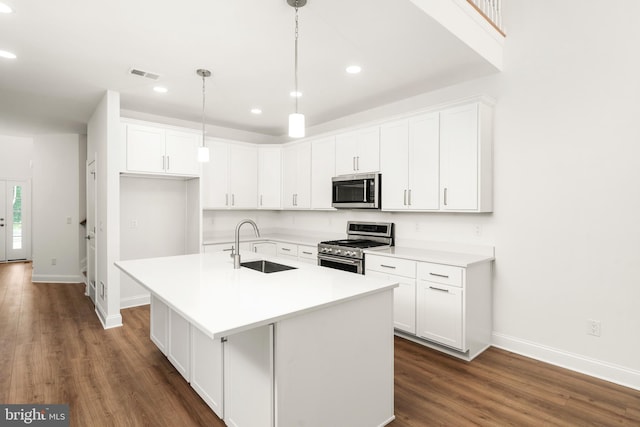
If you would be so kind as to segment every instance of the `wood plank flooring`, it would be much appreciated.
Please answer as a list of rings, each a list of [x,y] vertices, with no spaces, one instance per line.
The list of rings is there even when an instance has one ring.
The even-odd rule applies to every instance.
[[[224,426],[149,339],[149,309],[143,306],[122,311],[124,327],[103,331],[82,284],[31,284],[31,265],[27,263],[0,264],[0,403],[70,403],[71,426]],[[640,426],[640,392],[586,376],[493,348],[488,350],[470,364],[396,337],[395,388],[395,419],[390,427],[460,426]]]

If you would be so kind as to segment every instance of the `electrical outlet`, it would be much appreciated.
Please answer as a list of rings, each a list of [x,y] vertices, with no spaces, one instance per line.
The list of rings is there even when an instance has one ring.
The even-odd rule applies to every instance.
[[[482,236],[482,226],[480,225],[475,225],[474,228],[475,235],[479,237]]]
[[[601,334],[601,322],[596,320],[592,320],[590,319],[588,320],[587,321],[587,334],[590,335],[599,337]]]
[[[52,258],[51,261],[51,265],[55,266],[57,264],[57,260],[56,258]]]

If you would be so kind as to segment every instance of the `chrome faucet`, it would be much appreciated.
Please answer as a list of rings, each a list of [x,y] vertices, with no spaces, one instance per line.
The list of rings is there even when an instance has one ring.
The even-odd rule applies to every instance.
[[[232,248],[231,256],[234,262],[234,269],[239,269],[241,266],[241,258],[239,252],[239,235],[240,229],[243,224],[248,223],[252,225],[254,229],[256,236],[260,238],[260,234],[256,224],[253,220],[249,219],[244,219],[237,224],[235,231],[235,244]]]

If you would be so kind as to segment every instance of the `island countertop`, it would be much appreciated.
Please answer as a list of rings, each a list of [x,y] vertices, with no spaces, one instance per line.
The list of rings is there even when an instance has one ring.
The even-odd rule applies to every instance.
[[[266,274],[246,268],[234,269],[232,260],[226,252],[119,261],[115,265],[211,338],[219,338],[275,322],[307,312],[396,287],[396,282],[374,278],[333,269],[241,251],[242,262],[263,259],[292,266],[297,269]]]

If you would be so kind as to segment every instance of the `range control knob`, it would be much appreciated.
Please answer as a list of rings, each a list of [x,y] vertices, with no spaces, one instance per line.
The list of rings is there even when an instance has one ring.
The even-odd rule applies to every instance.
[[[335,254],[340,254],[342,251],[340,249],[336,249]]]

